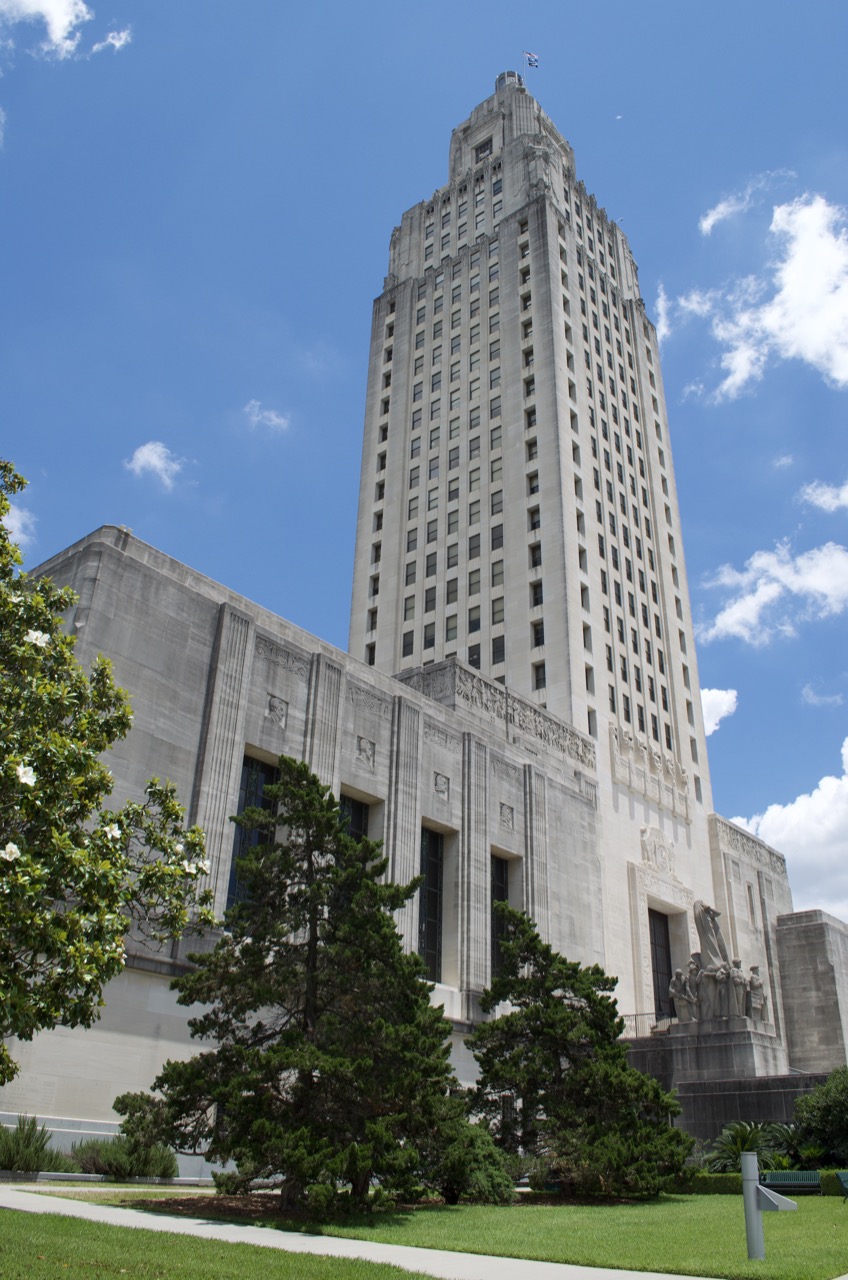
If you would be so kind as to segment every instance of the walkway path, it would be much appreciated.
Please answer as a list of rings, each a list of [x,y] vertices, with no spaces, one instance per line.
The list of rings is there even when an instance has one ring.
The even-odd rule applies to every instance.
[[[291,1252],[360,1259],[390,1264],[447,1280],[692,1280],[663,1274],[588,1267],[419,1248],[335,1237],[283,1232],[247,1225],[223,1224],[206,1220],[171,1216],[68,1199],[6,1184],[0,1187],[0,1207],[35,1213],[50,1213],[118,1226],[195,1236],[203,1238],[279,1249]]]

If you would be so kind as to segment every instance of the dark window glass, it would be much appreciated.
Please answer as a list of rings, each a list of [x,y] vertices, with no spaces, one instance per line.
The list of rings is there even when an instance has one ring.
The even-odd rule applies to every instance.
[[[508,860],[492,854],[491,859],[491,901],[492,905],[491,922],[491,969],[492,977],[497,976],[502,966],[501,941],[505,933],[505,922],[503,916],[493,908],[496,902],[508,902]]]
[[[272,785],[278,780],[276,766],[245,756],[243,762],[237,811],[239,817],[247,808],[258,807],[272,811],[274,807],[272,801],[264,796],[265,787]],[[247,891],[238,879],[237,860],[268,837],[258,830],[248,830],[236,825],[234,835],[226,908],[246,899]]]
[[[443,835],[426,828],[422,828],[420,870],[423,880],[420,891],[419,928],[419,953],[423,959],[428,980],[435,982],[441,981],[441,951],[443,883]]]

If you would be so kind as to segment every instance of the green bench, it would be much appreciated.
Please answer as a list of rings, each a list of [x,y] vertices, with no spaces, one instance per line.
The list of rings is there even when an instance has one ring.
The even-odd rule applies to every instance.
[[[760,1180],[762,1184],[779,1192],[784,1191],[816,1191],[821,1193],[820,1175],[818,1171],[804,1171],[793,1170],[789,1171],[766,1171],[761,1173]]]
[[[843,1192],[843,1204],[848,1198],[848,1171],[837,1171],[836,1175]]]

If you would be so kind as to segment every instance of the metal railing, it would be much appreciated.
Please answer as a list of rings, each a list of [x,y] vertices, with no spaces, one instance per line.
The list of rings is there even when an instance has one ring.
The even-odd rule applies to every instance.
[[[624,1027],[620,1038],[627,1040],[665,1034],[676,1020],[670,1015],[659,1014],[652,1012],[648,1013],[624,1014],[620,1015],[624,1023]]]

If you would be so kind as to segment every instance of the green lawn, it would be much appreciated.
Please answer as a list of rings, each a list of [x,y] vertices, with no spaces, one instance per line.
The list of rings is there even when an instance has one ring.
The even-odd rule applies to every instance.
[[[131,1280],[325,1280],[432,1280],[419,1274],[370,1262],[287,1253],[274,1249],[204,1240],[192,1237],[119,1228],[54,1216],[0,1210],[0,1275],[3,1280],[54,1280],[58,1277],[110,1280],[118,1276]]]
[[[651,1202],[609,1205],[546,1205],[522,1203],[510,1208],[474,1206],[426,1208],[323,1223],[288,1223],[268,1217],[266,1226],[418,1246],[599,1266],[732,1278],[758,1277],[762,1280],[832,1280],[848,1271],[848,1209],[839,1197],[799,1196],[797,1212],[764,1214],[766,1262],[748,1262],[741,1196],[665,1196]],[[239,1208],[230,1200],[218,1206],[218,1214],[235,1221]],[[199,1218],[205,1213],[204,1197],[193,1197],[186,1211]],[[108,1202],[128,1205],[137,1199],[116,1190]],[[166,1195],[157,1198],[158,1208],[167,1212]],[[215,1196],[206,1201],[211,1217],[216,1207]],[[99,1204],[108,1198],[96,1195]]]
[[[580,1264],[726,1278],[758,1277],[762,1280],[834,1280],[848,1271],[848,1208],[839,1197],[799,1196],[797,1212],[764,1214],[766,1262],[748,1262],[741,1196],[664,1196],[654,1201],[611,1205],[560,1205],[521,1203],[511,1208],[475,1206],[425,1208],[322,1223],[286,1222],[270,1216],[264,1220],[268,1227],[358,1238],[398,1244]],[[192,1195],[189,1203],[179,1188],[89,1189],[55,1188],[50,1193],[131,1207],[142,1199],[153,1200],[157,1209],[168,1212],[168,1199],[181,1200],[192,1217],[213,1216],[237,1222],[239,1200]],[[262,1197],[273,1213],[274,1199]]]
[[[455,1209],[441,1208],[388,1216],[376,1215],[370,1223],[323,1225],[323,1232],[412,1245],[598,1266],[720,1277],[759,1277],[763,1280],[833,1280],[848,1270],[848,1209],[838,1197],[800,1196],[797,1212],[765,1213],[766,1262],[748,1262],[741,1196],[665,1196],[652,1202],[616,1205],[548,1206],[525,1204],[508,1209],[468,1206]]]

